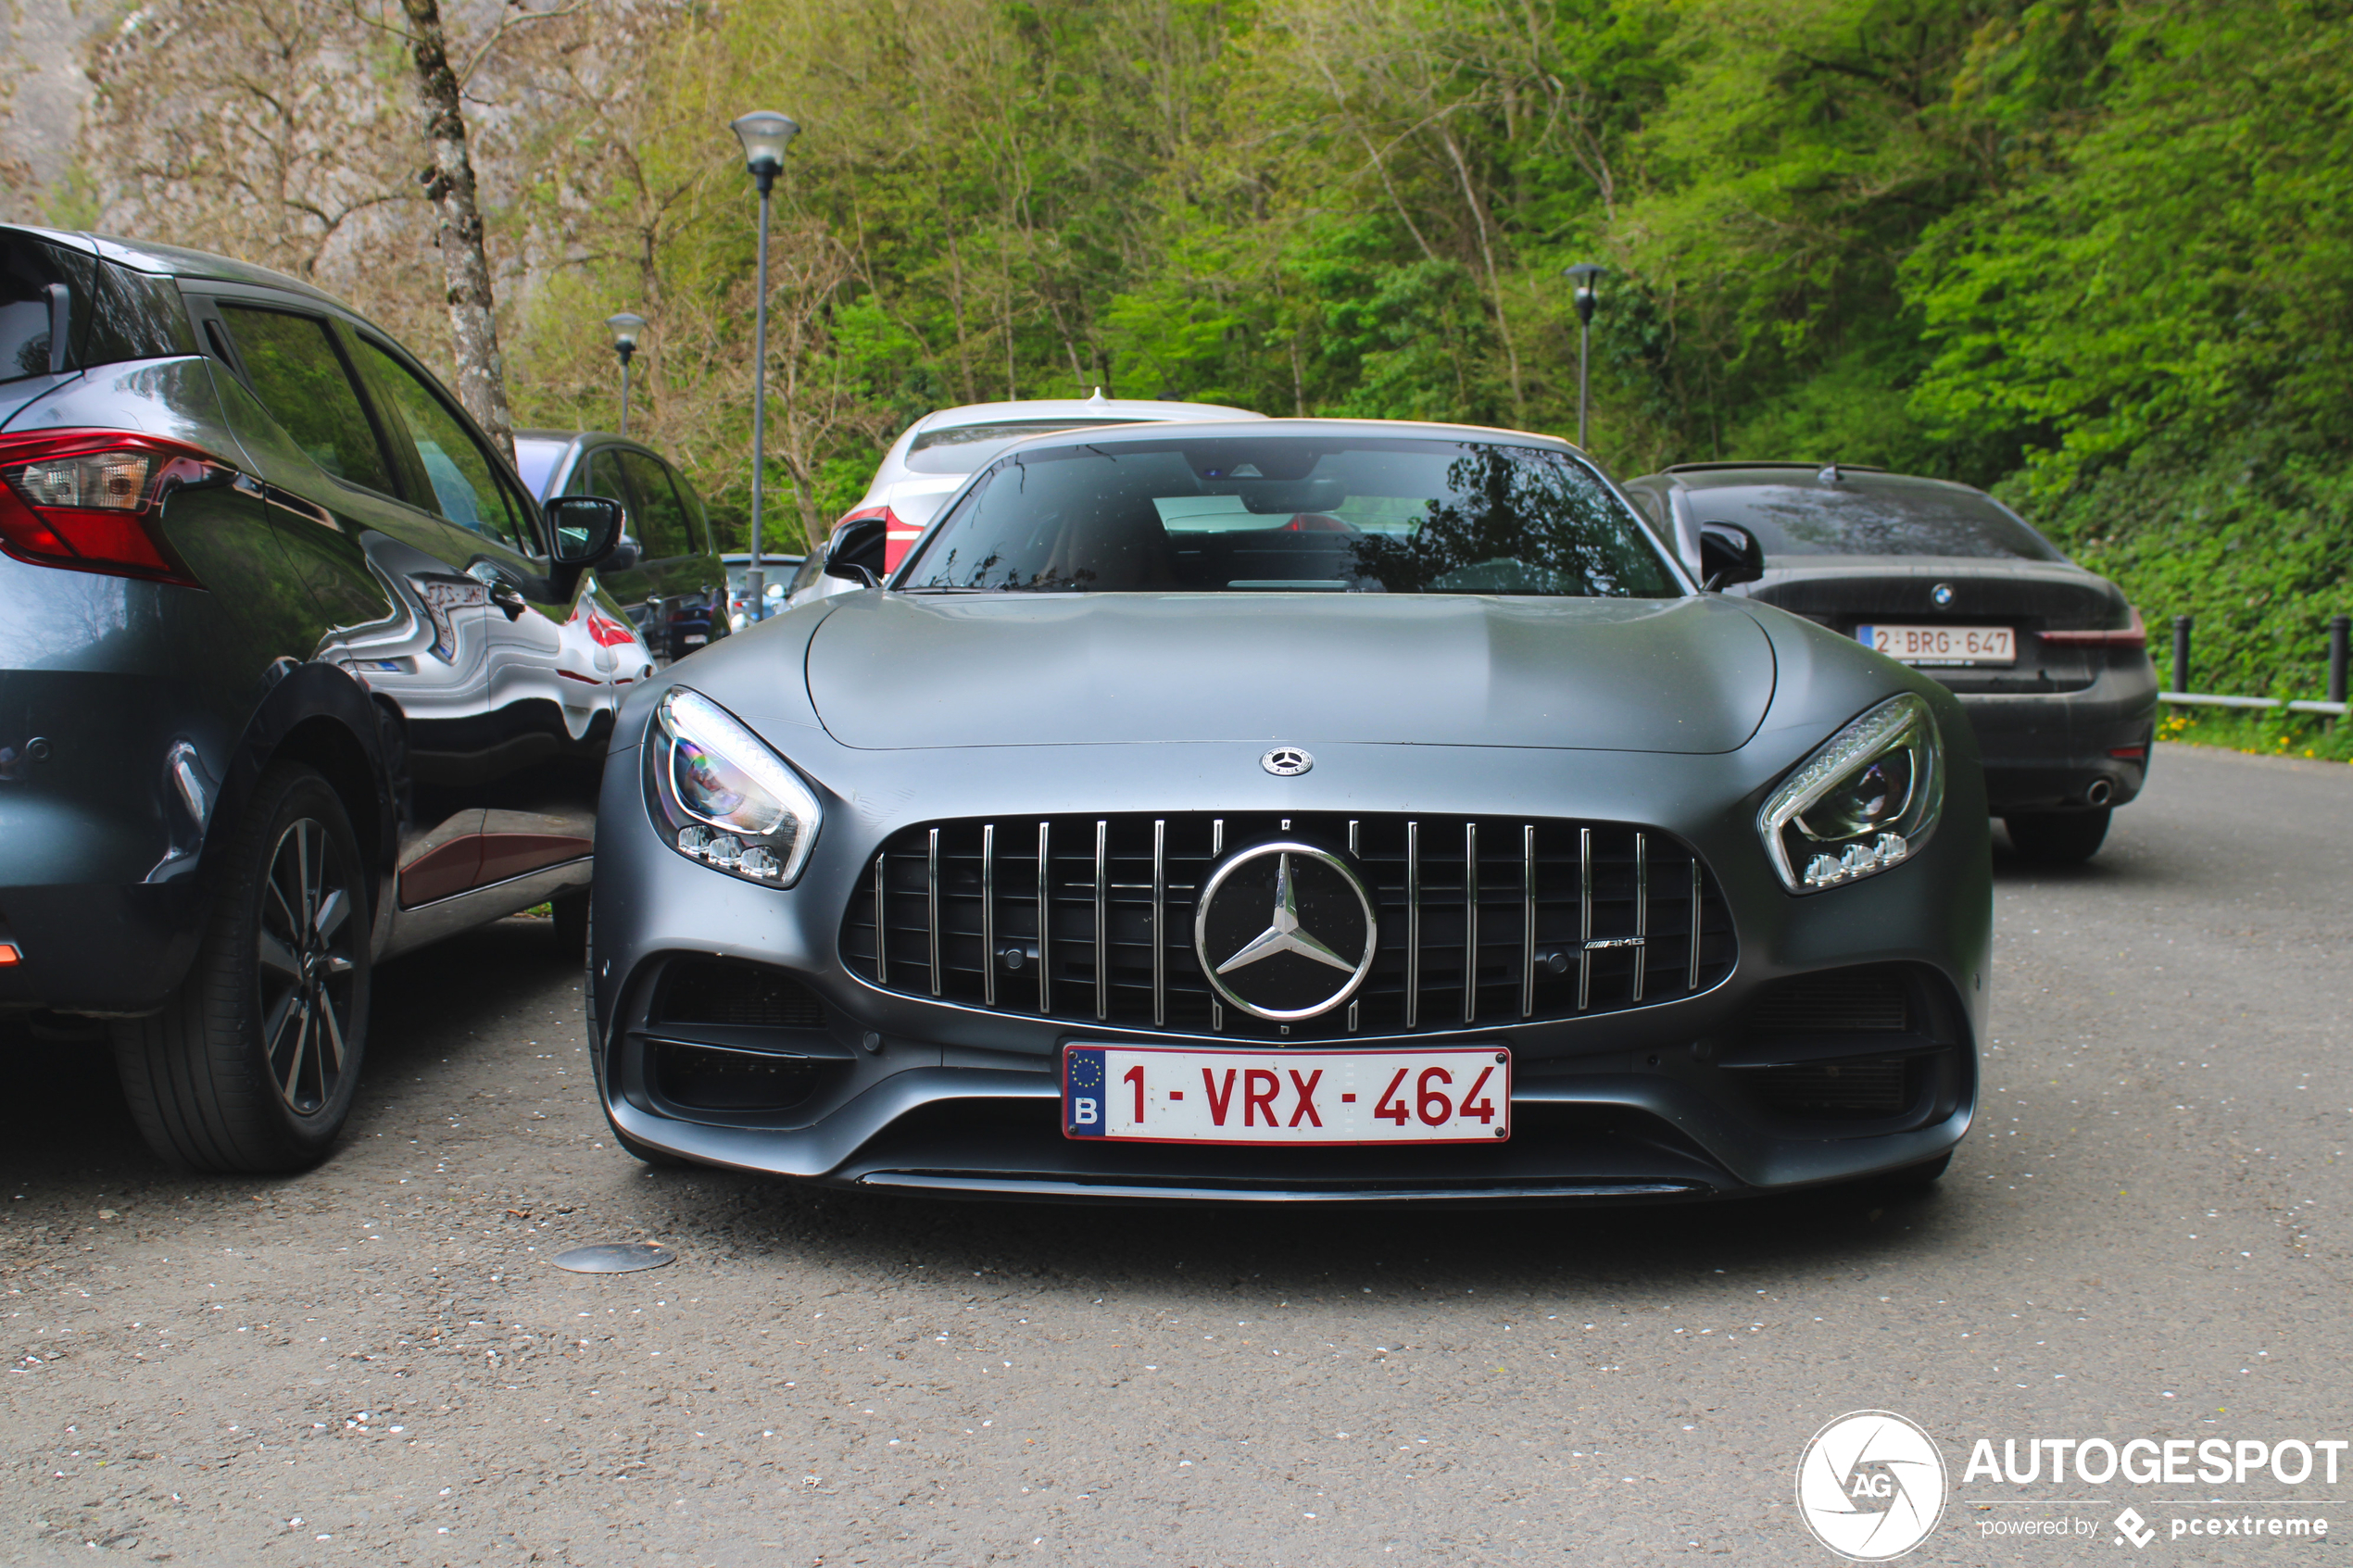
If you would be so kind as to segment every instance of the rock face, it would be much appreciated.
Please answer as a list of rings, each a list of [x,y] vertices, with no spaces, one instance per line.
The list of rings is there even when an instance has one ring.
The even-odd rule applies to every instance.
[[[0,215],[17,220],[42,217],[46,198],[67,169],[84,107],[93,88],[80,63],[83,44],[110,19],[101,7],[77,7],[69,0],[21,0],[7,29],[14,86],[0,121]]]

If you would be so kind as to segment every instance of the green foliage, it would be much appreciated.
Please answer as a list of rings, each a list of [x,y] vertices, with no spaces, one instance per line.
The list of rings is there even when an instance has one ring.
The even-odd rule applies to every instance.
[[[551,423],[610,420],[611,358],[583,323],[626,306],[650,318],[637,417],[683,457],[737,538],[748,508],[754,205],[721,125],[747,102],[785,104],[806,126],[777,187],[770,347],[771,546],[825,531],[908,420],[945,404],[1088,393],[1222,402],[1274,413],[1453,419],[1574,433],[1578,333],[1562,265],[1592,258],[1610,267],[1593,339],[1593,448],[1621,472],[1716,457],[1840,458],[1998,486],[2087,563],[2116,575],[2152,620],[2197,615],[2200,684],[2236,691],[2313,690],[2325,617],[2347,607],[2353,489],[2336,475],[2353,429],[2353,15],[2337,0],[742,0],[660,12],[626,80],[580,92],[527,151],[532,173],[504,218],[510,243],[572,258],[532,295],[514,337],[518,403]]]
[[[2326,621],[2353,608],[2353,478],[2336,451],[2258,428],[2216,447],[2169,437],[2143,446],[2123,461],[2102,465],[2042,510],[2037,521],[2075,559],[2121,583],[2150,625],[2153,653],[2165,669],[2172,616],[2194,616],[2192,684],[2200,692],[2305,698],[2324,695]]]

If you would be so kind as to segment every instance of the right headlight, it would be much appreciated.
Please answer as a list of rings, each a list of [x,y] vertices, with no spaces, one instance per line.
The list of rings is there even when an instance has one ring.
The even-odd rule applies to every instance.
[[[796,771],[734,716],[697,691],[677,685],[664,695],[654,715],[647,750],[652,803],[678,852],[717,870],[768,886],[790,886],[797,881],[813,847],[821,815],[818,800]]]
[[[1942,814],[1944,774],[1941,738],[1932,710],[1918,695],[1903,694],[1880,704],[1842,728],[1775,789],[1760,812],[1758,828],[1780,877],[1793,892],[1811,892],[1877,873],[1905,859],[1921,845]]]

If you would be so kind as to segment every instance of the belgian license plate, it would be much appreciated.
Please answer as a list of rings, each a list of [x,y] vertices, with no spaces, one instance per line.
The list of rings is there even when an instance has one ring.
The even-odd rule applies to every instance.
[[[1378,1051],[1210,1048],[1072,1045],[1063,1053],[1063,1121],[1066,1136],[1166,1143],[1281,1145],[1496,1143],[1509,1136],[1511,1065],[1509,1050],[1494,1047]]]
[[[1876,651],[1903,662],[1928,665],[2015,664],[2015,629],[2007,627],[1858,625],[1856,639]]]

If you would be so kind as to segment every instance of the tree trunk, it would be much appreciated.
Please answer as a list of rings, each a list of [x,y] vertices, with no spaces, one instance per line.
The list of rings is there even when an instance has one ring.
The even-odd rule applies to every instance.
[[[439,233],[458,375],[458,392],[463,406],[512,461],[513,424],[504,384],[503,360],[497,338],[493,289],[458,79],[447,58],[438,0],[402,0],[424,115],[424,129],[435,163],[421,178],[439,214]]]

